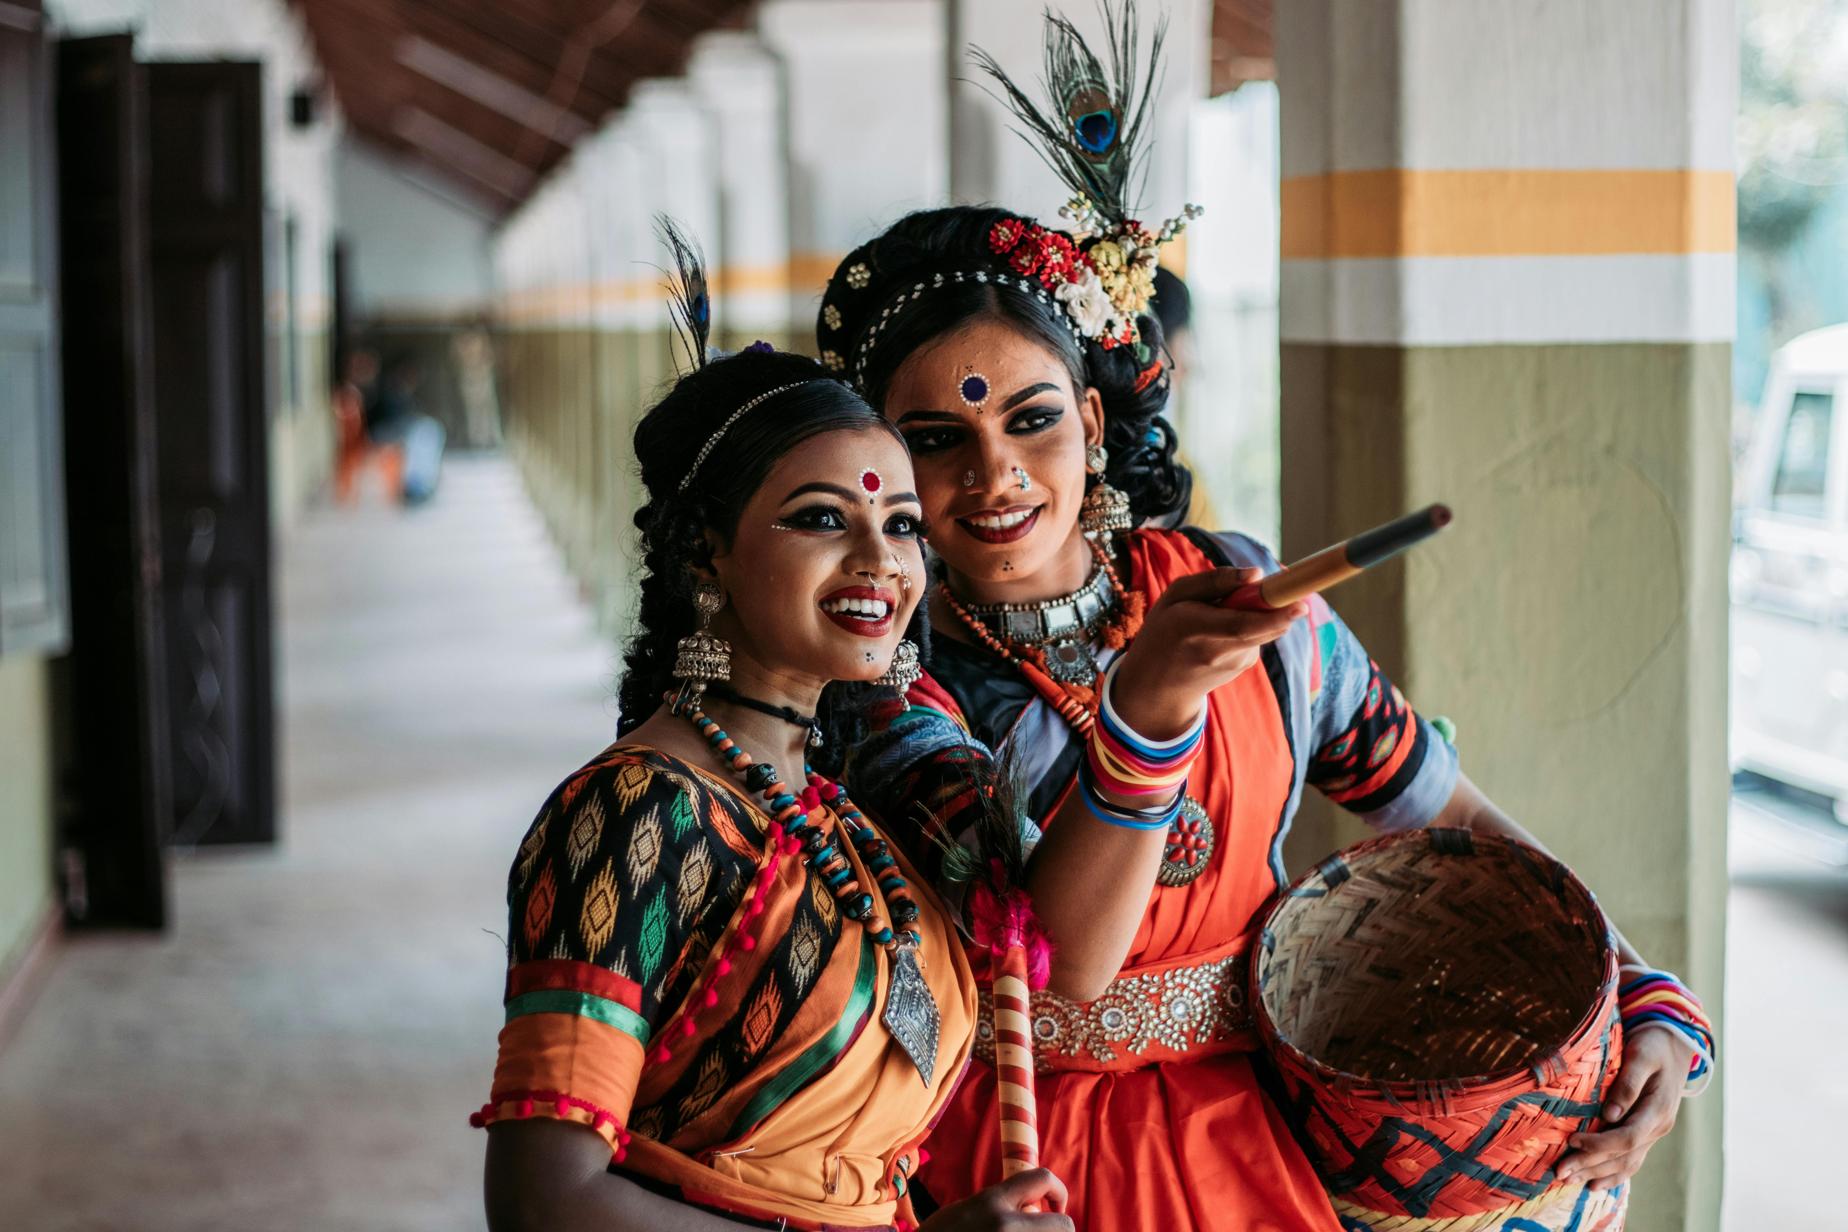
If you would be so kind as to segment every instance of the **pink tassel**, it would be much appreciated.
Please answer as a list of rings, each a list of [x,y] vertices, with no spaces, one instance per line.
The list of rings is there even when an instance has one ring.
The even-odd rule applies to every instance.
[[[1036,991],[1044,988],[1050,977],[1051,942],[1033,911],[1030,898],[1023,889],[1013,888],[998,896],[988,883],[976,883],[971,904],[971,922],[974,943],[998,959],[1009,949],[1020,947],[1025,951],[1029,987]]]

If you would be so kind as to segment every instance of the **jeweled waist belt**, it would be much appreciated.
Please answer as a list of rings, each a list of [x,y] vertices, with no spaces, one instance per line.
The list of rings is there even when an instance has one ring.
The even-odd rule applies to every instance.
[[[1036,1069],[1041,1072],[1068,1070],[1099,1072],[1133,1070],[1167,1061],[1257,1049],[1258,1039],[1248,1003],[1247,983],[1249,936],[1210,951],[1124,970],[1097,999],[1079,1003],[1043,990],[1031,996],[1031,1026]],[[993,1065],[995,1032],[991,988],[981,988],[974,1056]]]

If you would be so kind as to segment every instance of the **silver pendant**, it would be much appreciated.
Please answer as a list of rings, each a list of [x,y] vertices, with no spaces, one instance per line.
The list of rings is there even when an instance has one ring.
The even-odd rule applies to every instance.
[[[940,1011],[921,973],[912,944],[901,943],[894,955],[890,985],[882,1022],[893,1038],[912,1060],[926,1086],[931,1083],[936,1062],[941,1022]]]
[[[1048,675],[1056,683],[1094,685],[1099,670],[1096,660],[1089,646],[1080,639],[1064,638],[1049,643],[1043,648]]]

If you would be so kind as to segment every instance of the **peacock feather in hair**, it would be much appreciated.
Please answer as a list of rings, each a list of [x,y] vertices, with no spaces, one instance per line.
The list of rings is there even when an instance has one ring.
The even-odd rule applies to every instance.
[[[1087,199],[1106,223],[1120,223],[1134,214],[1141,185],[1137,168],[1143,133],[1160,79],[1162,47],[1166,36],[1166,17],[1159,19],[1151,35],[1146,66],[1140,70],[1137,0],[1098,0],[1106,33],[1107,71],[1070,20],[1048,9],[1045,14],[1044,79],[1046,105],[1038,104],[1010,78],[993,56],[979,48],[970,49],[975,62],[999,87],[996,96],[1021,124],[1021,134],[1074,193]]]
[[[687,356],[689,372],[703,367],[707,361],[711,322],[711,302],[704,258],[697,245],[671,218],[661,214],[657,219],[657,229],[673,260],[675,270],[668,276],[669,310],[678,338]]]

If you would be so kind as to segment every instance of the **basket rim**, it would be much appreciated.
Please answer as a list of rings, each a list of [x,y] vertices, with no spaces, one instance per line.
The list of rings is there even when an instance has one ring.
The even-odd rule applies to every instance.
[[[1619,961],[1613,925],[1592,891],[1565,863],[1530,844],[1499,834],[1452,827],[1431,826],[1378,836],[1343,848],[1300,874],[1260,912],[1248,975],[1248,995],[1254,1022],[1262,1043],[1342,1096],[1352,1106],[1376,1104],[1397,1113],[1410,1106],[1437,1107],[1442,1114],[1460,1112],[1501,1101],[1524,1080],[1551,1081],[1543,1075],[1574,1044],[1615,1019]],[[1425,1080],[1385,1080],[1343,1070],[1307,1053],[1279,1028],[1270,1013],[1262,991],[1262,975],[1271,953],[1271,928],[1278,915],[1299,897],[1296,892],[1323,876],[1333,861],[1349,864],[1353,859],[1422,841],[1440,856],[1467,856],[1484,846],[1520,853],[1551,866],[1598,911],[1604,923],[1600,945],[1603,971],[1597,995],[1564,1036],[1538,1060],[1460,1078]]]

